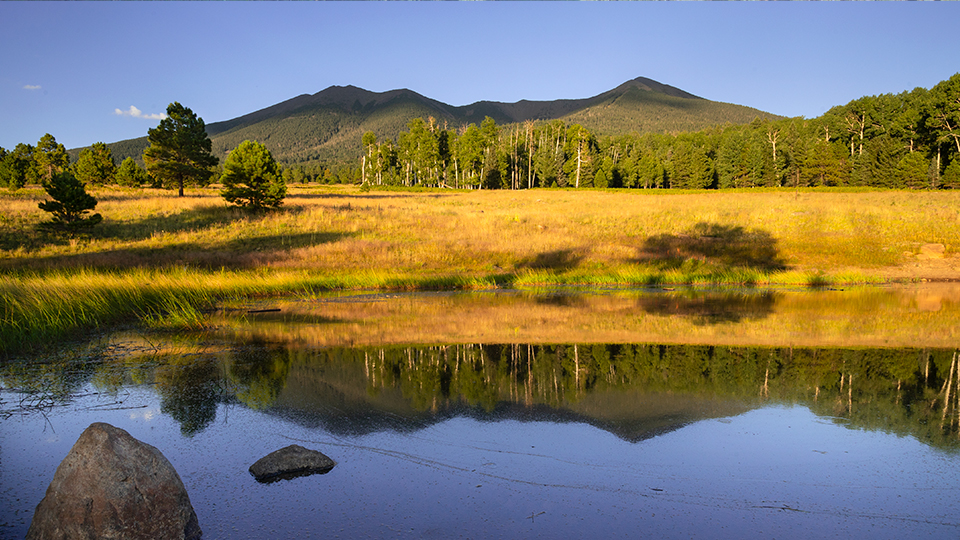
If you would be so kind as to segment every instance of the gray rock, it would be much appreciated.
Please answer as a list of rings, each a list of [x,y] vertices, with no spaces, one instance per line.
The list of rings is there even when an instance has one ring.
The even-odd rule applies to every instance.
[[[26,539],[198,539],[202,533],[194,510],[179,475],[159,450],[132,437],[125,431],[105,423],[93,423],[85,430],[58,467],[42,501],[38,504]]]
[[[280,479],[285,479],[318,473],[322,474],[330,471],[337,463],[319,451],[310,450],[298,445],[291,445],[267,455],[260,459],[249,468],[250,473],[259,481],[268,482]]]

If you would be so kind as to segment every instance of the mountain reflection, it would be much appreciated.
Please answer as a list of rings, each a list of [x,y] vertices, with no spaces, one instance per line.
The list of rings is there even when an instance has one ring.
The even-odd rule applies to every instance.
[[[228,349],[131,355],[98,363],[61,360],[27,369],[23,364],[5,364],[0,375],[5,388],[15,388],[46,403],[64,402],[87,381],[103,391],[117,391],[125,386],[154,385],[163,412],[178,422],[184,435],[195,435],[215,420],[220,404],[237,404],[340,435],[358,435],[383,430],[414,431],[457,416],[487,421],[511,420],[588,423],[631,442],[643,440],[703,419],[735,415],[768,403],[798,404],[852,428],[879,430],[912,436],[928,444],[947,449],[959,450],[958,385],[960,355],[953,349],[785,348],[639,344],[475,344],[374,347],[316,347],[261,341],[234,344]]]

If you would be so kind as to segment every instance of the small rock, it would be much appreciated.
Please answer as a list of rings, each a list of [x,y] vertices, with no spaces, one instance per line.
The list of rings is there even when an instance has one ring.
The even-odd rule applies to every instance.
[[[249,468],[250,473],[260,482],[267,482],[282,479],[286,479],[318,473],[323,474],[330,471],[337,463],[319,451],[310,450],[298,445],[291,445],[267,455],[260,459]]]
[[[84,431],[58,467],[42,501],[37,505],[26,539],[60,539],[87,538],[110,539],[197,539],[202,535],[196,515],[179,475],[159,450],[132,437],[125,431],[105,423],[93,423]]]

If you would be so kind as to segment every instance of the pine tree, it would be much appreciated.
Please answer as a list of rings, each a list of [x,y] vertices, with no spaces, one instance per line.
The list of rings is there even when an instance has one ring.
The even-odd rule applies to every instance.
[[[279,208],[287,192],[280,168],[264,145],[258,142],[246,140],[228,155],[224,165],[224,170],[221,180],[223,187],[221,193],[224,199],[233,204],[256,211],[270,207]]]
[[[0,160],[0,186],[6,186],[11,191],[15,191],[21,188],[28,183],[36,181],[37,174],[35,164],[33,158],[34,147],[31,145],[20,143],[11,151],[6,153]]]
[[[149,176],[145,170],[137,164],[133,158],[127,156],[123,161],[117,170],[115,177],[118,184],[122,186],[131,187],[139,187],[149,182]]]
[[[907,154],[901,158],[898,164],[897,171],[898,176],[903,187],[915,189],[921,189],[927,187],[928,183],[927,173],[928,175],[929,161],[919,152],[913,152]]]
[[[48,133],[42,137],[33,151],[32,155],[39,178],[43,182],[51,181],[55,175],[67,169],[69,165],[69,157],[64,146],[56,141],[53,136]]]
[[[86,215],[88,211],[93,210],[99,202],[85,191],[84,184],[69,172],[62,172],[53,176],[52,180],[44,182],[43,187],[48,194],[53,200],[39,203],[37,207],[54,215],[50,225],[55,228],[73,232],[96,225],[102,221],[102,216],[98,214]]]
[[[85,184],[100,185],[112,183],[115,179],[117,168],[110,149],[103,142],[98,142],[81,151],[74,167],[78,179]]]
[[[206,133],[204,121],[189,109],[174,101],[167,107],[167,117],[155,128],[148,130],[148,138],[150,145],[144,152],[143,157],[148,172],[165,186],[175,184],[178,188],[178,193],[182,198],[184,185],[190,183],[205,185],[214,173],[210,169],[218,164],[218,159],[211,154],[212,144]]]

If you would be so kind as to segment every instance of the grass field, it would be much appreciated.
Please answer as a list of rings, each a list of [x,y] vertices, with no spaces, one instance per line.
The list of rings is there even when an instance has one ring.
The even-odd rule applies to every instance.
[[[766,190],[703,192],[534,190],[526,191],[361,191],[353,187],[291,187],[282,211],[252,216],[227,206],[215,189],[189,190],[183,199],[168,191],[108,189],[92,190],[104,219],[88,236],[60,237],[36,227],[49,217],[36,206],[46,195],[40,188],[0,194],[0,257],[3,349],[62,336],[77,329],[129,321],[181,325],[202,324],[202,311],[225,298],[304,293],[333,289],[386,289],[528,287],[556,284],[637,285],[665,284],[820,285],[930,279],[960,279],[960,192]]]

